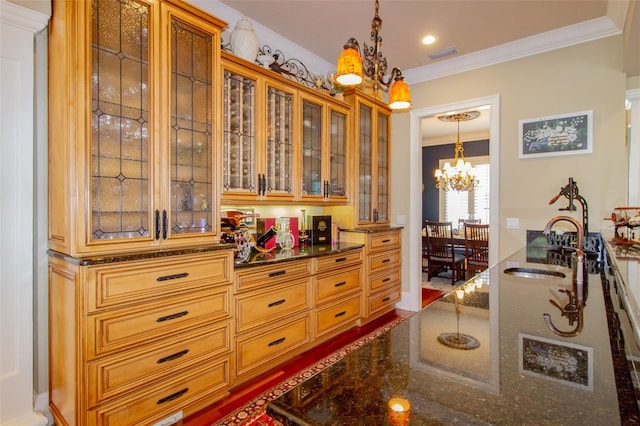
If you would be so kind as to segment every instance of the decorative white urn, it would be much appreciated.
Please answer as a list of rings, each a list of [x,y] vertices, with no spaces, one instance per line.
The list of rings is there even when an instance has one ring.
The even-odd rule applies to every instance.
[[[251,22],[245,17],[243,17],[237,21],[234,29],[232,32],[230,40],[232,51],[234,54],[242,58],[251,62],[255,62],[259,48],[259,41]]]

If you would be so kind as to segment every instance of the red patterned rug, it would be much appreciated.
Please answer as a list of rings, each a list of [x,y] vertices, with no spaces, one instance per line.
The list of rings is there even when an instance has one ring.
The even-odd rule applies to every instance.
[[[317,363],[313,366],[298,373],[270,389],[215,424],[221,426],[231,425],[258,426],[268,425],[277,426],[281,426],[281,423],[274,420],[266,414],[266,407],[269,402],[277,398],[289,390],[313,376],[343,358],[349,353],[358,349],[377,337],[394,327],[407,318],[399,318],[379,328],[355,342],[341,349]]]

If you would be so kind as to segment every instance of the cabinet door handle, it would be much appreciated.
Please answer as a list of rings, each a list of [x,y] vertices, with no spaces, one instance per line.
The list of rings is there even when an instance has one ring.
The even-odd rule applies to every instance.
[[[162,224],[163,222],[162,231],[162,238],[165,239],[167,238],[168,228],[167,212],[166,209],[164,209],[162,215]]]
[[[391,241],[390,239],[386,239],[381,242],[383,243],[387,243]]]
[[[282,275],[286,274],[286,270],[282,270],[278,271],[272,272],[268,274],[269,277],[273,277]]]
[[[283,343],[286,339],[287,338],[283,337],[281,338],[276,340],[269,343],[268,345],[269,347],[278,345],[279,344]]]
[[[155,238],[157,241],[160,237],[160,213],[158,209],[156,209],[155,212]]]
[[[180,397],[181,396],[189,391],[189,388],[185,388],[175,393],[165,397],[158,400],[156,404],[159,405],[170,401]]]
[[[281,299],[279,300],[268,304],[268,307],[272,307],[280,305],[284,303],[285,303],[286,299]]]
[[[345,315],[346,313],[346,311],[341,311],[343,312],[340,312],[334,315],[334,318],[338,318]]]
[[[386,282],[390,281],[390,278],[386,278],[382,280],[382,282]]]
[[[165,276],[161,276],[155,279],[159,282],[165,281],[182,278],[188,277],[190,273],[185,272],[183,273],[179,273]]]
[[[338,258],[334,261],[337,263],[338,262],[342,262],[347,260],[347,258],[345,257],[340,257],[342,258]]]
[[[330,194],[329,193],[329,182],[325,180],[324,183],[324,198],[328,198]]]
[[[340,287],[345,285],[346,283],[346,281],[342,281],[342,282],[337,283],[333,286],[336,287]]]
[[[266,194],[266,175],[262,173],[261,178],[259,175],[260,182],[260,186],[261,188],[259,196],[260,195],[265,196]]]
[[[387,263],[390,262],[391,259],[385,259],[381,262],[383,263]]]
[[[166,356],[157,360],[157,364],[159,364],[177,359],[187,354],[190,351],[187,349],[185,349],[174,354]]]
[[[183,312],[179,312],[172,314],[166,316],[160,317],[155,321],[159,322],[162,322],[171,320],[179,318],[188,315],[189,311],[181,311]]]
[[[385,298],[381,301],[386,302],[390,300],[390,297],[387,297]]]

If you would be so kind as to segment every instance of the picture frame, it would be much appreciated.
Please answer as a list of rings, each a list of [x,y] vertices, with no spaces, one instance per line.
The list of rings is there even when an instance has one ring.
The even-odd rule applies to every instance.
[[[587,154],[592,153],[593,125],[593,111],[585,111],[526,119],[519,120],[519,159],[568,155]]]
[[[593,348],[567,342],[563,342],[545,338],[519,333],[519,367],[520,373],[539,377],[566,385],[583,389],[593,392]]]

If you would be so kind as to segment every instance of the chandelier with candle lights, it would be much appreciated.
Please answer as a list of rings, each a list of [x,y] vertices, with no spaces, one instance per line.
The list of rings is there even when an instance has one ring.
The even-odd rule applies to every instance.
[[[411,106],[410,90],[400,69],[395,66],[387,78],[385,76],[387,69],[387,59],[381,51],[382,38],[380,34],[382,19],[378,16],[379,1],[375,0],[375,15],[371,24],[371,36],[372,46],[364,45],[364,63],[357,40],[353,37],[348,40],[338,60],[335,76],[335,83],[343,87],[354,87],[363,84],[365,76],[372,80],[373,95],[378,97],[378,90],[389,91],[389,108],[397,110],[406,109]]]
[[[451,190],[460,191],[472,191],[479,183],[476,172],[470,162],[465,161],[463,151],[463,146],[460,140],[460,121],[465,121],[472,120],[480,116],[480,111],[470,111],[466,112],[458,113],[440,116],[437,118],[442,121],[451,122],[456,121],[458,126],[457,133],[457,139],[455,144],[454,163],[455,166],[451,166],[450,162],[446,162],[443,168],[435,170],[436,187],[447,191]]]

